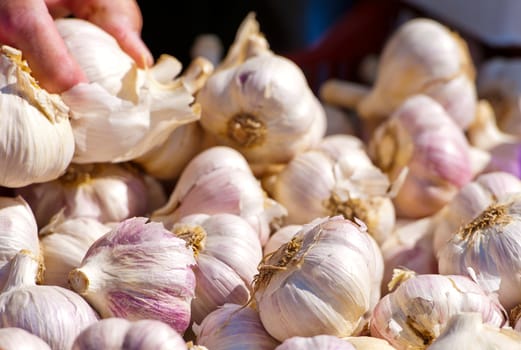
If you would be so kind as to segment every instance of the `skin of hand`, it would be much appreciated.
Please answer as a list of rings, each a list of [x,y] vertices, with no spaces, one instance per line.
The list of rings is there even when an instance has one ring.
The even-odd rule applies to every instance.
[[[87,20],[105,30],[117,40],[122,49],[134,59],[140,68],[144,68],[153,64],[153,57],[141,38],[142,17],[138,4],[132,0],[0,0],[0,43],[20,49],[31,69],[33,75],[38,81],[41,87],[52,93],[60,93],[81,82],[87,82],[87,78],[78,64],[69,53],[54,24],[54,19],[68,15]]]

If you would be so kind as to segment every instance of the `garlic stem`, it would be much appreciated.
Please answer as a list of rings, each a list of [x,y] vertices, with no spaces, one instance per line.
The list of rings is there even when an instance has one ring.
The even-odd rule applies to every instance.
[[[20,287],[26,285],[36,285],[36,277],[38,273],[39,265],[38,261],[30,251],[26,250],[21,250],[20,253],[15,255],[11,261],[11,265],[10,272],[7,279],[6,283],[2,291],[4,293],[9,291]]]
[[[352,82],[340,80],[341,79],[330,79],[325,81],[320,88],[319,95],[324,102],[332,105],[351,109],[355,109],[359,102],[370,93],[370,89],[366,86]]]
[[[81,295],[85,294],[86,292],[89,288],[89,284],[90,282],[88,277],[81,269],[77,268],[74,268],[69,274],[69,282],[71,285],[72,289]]]

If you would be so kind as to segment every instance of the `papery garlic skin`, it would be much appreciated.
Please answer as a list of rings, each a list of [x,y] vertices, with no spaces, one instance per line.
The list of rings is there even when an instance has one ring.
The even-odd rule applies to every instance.
[[[407,167],[408,171],[406,177],[397,194],[393,199],[397,216],[404,218],[419,218],[432,215],[444,206],[456,194],[458,190],[472,179],[473,172],[468,142],[462,130],[458,128],[438,102],[425,95],[415,95],[410,97],[394,112],[392,116],[379,126],[370,139],[368,152],[373,162],[393,180]]]
[[[194,296],[195,278],[192,268],[196,263],[191,249],[187,247],[185,241],[175,236],[160,223],[150,222],[144,217],[135,217],[123,221],[114,227],[111,231],[100,238],[89,248],[80,266],[69,273],[69,281],[72,289],[84,297],[100,314],[103,318],[112,317],[122,317],[129,320],[152,319],[163,321],[182,334],[188,327],[190,320],[190,303]]]
[[[357,350],[354,346],[348,342],[338,337],[330,335],[318,335],[311,337],[298,337],[298,336],[289,338],[283,341],[280,345],[275,348],[275,350],[291,350],[295,349],[304,350],[314,350],[318,349],[325,350]]]
[[[443,274],[453,274],[468,275],[472,278],[485,290],[491,293],[497,293],[500,302],[508,310],[521,303],[521,296],[518,292],[521,287],[519,276],[521,272],[521,262],[519,258],[521,250],[521,223],[521,190],[520,192],[503,195],[494,198],[493,202],[478,215],[468,222],[464,221],[448,242],[438,251],[438,262],[439,272]]]
[[[266,243],[263,248],[264,255],[266,255],[275,252],[280,247],[284,244],[290,241],[295,234],[302,229],[302,225],[286,225],[276,230],[272,235],[271,235]]]
[[[519,349],[521,342],[521,334],[508,327],[503,327],[499,328],[482,322],[481,314],[466,312],[465,313],[457,314],[451,317],[446,326],[443,332],[428,348],[430,350],[461,350],[484,349],[491,349],[512,350]]]
[[[451,316],[463,312],[476,312],[481,314],[484,322],[500,328],[506,324],[507,319],[505,310],[496,298],[488,294],[476,283],[467,277],[458,275],[420,274],[404,280],[399,284],[397,288],[380,299],[373,311],[370,323],[370,332],[371,336],[382,338],[386,340],[397,349],[426,349],[442,332]],[[394,284],[398,283],[404,274],[400,272],[395,275]]]
[[[37,220],[39,227],[47,225],[52,217],[63,209],[63,215],[68,218],[81,217],[87,217],[95,219],[101,222],[116,222],[135,216],[145,215],[148,209],[147,196],[148,189],[143,175],[136,169],[129,165],[105,163],[96,164],[71,164],[63,175],[57,179],[49,182],[38,184],[33,184],[16,190],[16,192],[25,198],[31,207]]]
[[[38,262],[26,251],[22,251],[13,257],[9,278],[0,295],[0,328],[11,327],[22,328],[39,337],[49,344],[50,348],[54,350],[70,349],[75,338],[84,329],[95,322],[100,318],[97,314],[83,298],[70,290],[57,286],[46,286],[36,285],[35,280],[38,270]]]
[[[196,344],[204,346],[209,349],[214,350],[273,350],[280,343],[268,334],[260,321],[258,312],[254,309],[246,305],[229,304],[225,304],[206,316],[200,324],[194,324],[192,328],[196,337]]]
[[[279,341],[295,336],[308,337],[323,334],[335,335],[343,337],[357,334],[366,324],[365,315],[370,312],[380,297],[380,285],[383,273],[383,260],[379,249],[374,239],[361,228],[349,220],[337,216],[330,218],[319,218],[303,226],[302,230],[293,236],[292,240],[265,258],[259,266],[259,272],[254,285],[254,297],[261,320],[267,331]]]
[[[377,78],[371,91],[357,106],[357,111],[364,117],[387,117],[392,113],[409,97],[416,94],[427,94],[444,106],[452,119],[460,128],[465,129],[470,123],[474,117],[476,106],[476,89],[474,85],[474,66],[466,43],[456,34],[450,31],[448,27],[434,20],[426,18],[415,18],[404,23],[391,37],[386,44],[379,60]]]
[[[146,349],[169,350],[186,350],[187,346],[181,335],[174,330],[167,324],[157,320],[146,320],[130,321],[123,318],[111,317],[99,321],[89,326],[79,334],[75,340],[71,350],[109,349],[116,350]]]
[[[93,243],[99,238],[112,229],[108,226],[103,224],[92,218],[71,218],[67,219],[60,213],[53,218],[49,224],[44,227],[39,231],[40,243],[45,264],[45,270],[43,276],[43,284],[50,285],[57,285],[66,288],[70,288],[68,280],[68,275],[71,270],[79,266],[85,254]]]
[[[139,69],[136,64],[119,46],[114,38],[97,26],[85,20],[73,18],[63,18],[55,20],[56,27],[72,55],[86,73],[89,83],[80,83],[60,95],[70,108],[72,118],[71,122],[75,140],[75,151],[73,161],[77,163],[112,162],[128,161],[140,156],[164,142],[176,127],[200,119],[200,106],[193,104],[194,98],[184,85],[182,79],[174,79],[181,70],[181,64],[172,56],[162,54],[153,67],[146,70]],[[164,60],[173,62],[164,65]]]
[[[191,318],[193,322],[199,323],[211,312],[225,303],[244,304],[250,300],[250,287],[257,272],[257,267],[262,259],[262,247],[257,233],[246,220],[237,215],[225,214],[210,215],[198,214],[185,217],[175,223],[171,231],[179,237],[185,239],[194,251],[197,264],[193,269],[196,279],[195,296],[191,304]]]
[[[48,344],[39,337],[21,328],[11,327],[0,328],[0,342],[2,350],[17,350],[21,349],[28,350],[51,350]]]
[[[3,113],[0,119],[0,158],[2,165],[0,172],[0,186],[16,188],[35,183],[50,181],[60,176],[71,162],[75,148],[73,132],[69,118],[69,108],[58,95],[48,93],[39,87],[36,81],[31,75],[31,71],[19,50],[4,45],[0,49],[0,84],[1,88],[0,101]]]
[[[33,213],[27,202],[20,196],[14,197],[0,197],[0,289],[4,287],[10,272],[10,263],[12,258],[21,250],[28,250],[35,256],[40,257],[40,243],[38,239],[38,227]]]

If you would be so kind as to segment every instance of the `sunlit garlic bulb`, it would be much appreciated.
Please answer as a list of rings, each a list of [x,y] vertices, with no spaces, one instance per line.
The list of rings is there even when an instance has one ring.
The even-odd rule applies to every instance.
[[[16,192],[25,198],[33,210],[39,226],[41,227],[48,224],[50,219],[62,209],[64,217],[87,217],[95,219],[101,222],[118,222],[129,217],[144,215],[148,212],[147,193],[147,184],[142,174],[135,168],[127,164],[96,163],[92,164],[71,164],[65,173],[56,180],[39,184],[33,184],[16,190]]]
[[[38,261],[34,258],[30,252],[22,250],[13,257],[8,280],[0,294],[0,328],[9,327],[16,327],[21,328],[43,339],[53,350],[70,349],[75,338],[81,331],[98,320],[99,316],[82,297],[70,290],[57,286],[47,286],[37,285],[35,281],[39,267]]]
[[[396,210],[397,216],[404,218],[419,218],[431,215],[438,211],[456,194],[459,189],[471,180],[473,173],[468,142],[464,134],[449,117],[441,105],[431,98],[424,95],[416,95],[409,98],[394,112],[392,116],[380,125],[371,138],[368,152],[375,164],[393,179],[407,167],[407,175],[397,194],[393,199]]]
[[[426,349],[444,330],[449,320],[453,315],[463,312],[476,312],[481,314],[484,322],[500,328],[506,324],[507,316],[504,309],[494,296],[488,294],[476,283],[468,277],[459,275],[421,274],[417,275],[409,271],[397,270],[389,286],[392,291],[380,299],[373,311],[370,323],[370,332],[372,336],[385,339],[398,350],[415,349]]]
[[[195,296],[191,304],[191,318],[193,322],[200,323],[209,313],[225,303],[246,304],[250,298],[250,287],[257,272],[257,266],[262,259],[262,249],[258,235],[248,222],[239,216],[230,214],[216,214],[212,215],[200,214],[195,214],[183,218],[174,225],[171,231],[180,238],[184,239],[192,249],[197,263],[193,269],[196,279]]]
[[[147,69],[139,69],[136,64],[120,47],[114,37],[89,21],[75,18],[60,18],[55,21],[56,28],[63,39],[70,53],[87,75],[88,83],[81,83],[62,93],[61,97],[70,108],[72,118],[71,122],[75,141],[75,151],[73,161],[77,163],[116,162],[128,161],[140,156],[166,140],[173,130],[181,125],[198,120],[200,116],[200,106],[194,103],[193,96],[184,84],[183,79],[178,76],[183,65],[175,58],[165,54],[160,56],[154,66]]]
[[[165,323],[160,321],[147,319],[135,321],[130,321],[124,318],[110,317],[101,320],[91,325],[82,331],[76,338],[71,350],[85,350],[100,349],[122,350],[127,349],[144,350],[148,349],[165,350],[187,350],[187,346],[181,335]]]
[[[361,140],[354,136],[338,134],[325,137],[317,147],[310,150],[299,153],[276,175],[271,192],[272,197],[289,211],[284,223],[291,224],[304,224],[318,217],[341,215],[348,219],[352,220],[356,217],[361,220],[367,225],[368,231],[380,244],[391,232],[395,222],[395,210],[391,199],[388,194],[391,184],[388,177],[377,167],[372,163]]]
[[[2,164],[0,171],[0,185],[14,188],[52,180],[60,176],[71,162],[75,148],[73,133],[69,118],[69,109],[58,95],[50,94],[39,87],[20,51],[5,45],[0,47],[0,102],[2,106],[2,115],[0,119],[0,157]]]
[[[206,149],[193,158],[183,171],[170,196],[168,203],[152,213],[151,220],[159,221],[169,228],[182,217],[194,214],[208,214],[227,213],[237,215],[245,219],[258,232],[261,244],[265,244],[271,232],[272,226],[278,224],[285,216],[287,212],[283,206],[268,196],[263,189],[258,179],[254,176],[245,159],[238,151],[226,146],[217,146]]]
[[[254,284],[254,299],[262,322],[267,331],[279,341],[295,336],[307,337],[322,334],[329,334],[343,337],[358,334],[367,323],[365,317],[370,313],[380,296],[380,285],[383,273],[383,262],[381,253],[375,241],[364,229],[349,220],[338,216],[330,218],[319,218],[303,226],[302,230],[295,234],[291,240],[276,251],[266,256],[258,267],[259,271]]]
[[[218,66],[203,88],[196,94],[196,101],[201,104],[202,112],[200,121],[205,131],[215,136],[219,144],[230,146],[241,152],[252,166],[256,174],[262,174],[272,167],[285,164],[297,153],[316,145],[324,135],[326,130],[326,115],[323,107],[309,86],[301,69],[292,61],[269,50],[264,36],[260,33],[254,16],[250,14],[245,18],[238,31],[235,40],[222,64]]]
[[[225,304],[215,310],[205,317],[201,323],[192,326],[196,339],[196,344],[204,346],[209,349],[214,350],[273,350],[280,343],[268,334],[264,328],[259,318],[259,314],[255,309],[248,306],[233,304]]]
[[[357,106],[357,110],[362,117],[387,117],[392,113],[409,97],[416,94],[424,94],[430,96],[443,106],[447,113],[460,128],[465,129],[474,118],[477,100],[474,81],[475,77],[474,66],[467,45],[458,35],[442,24],[434,20],[426,18],[414,18],[401,25],[384,46],[383,51],[379,60],[377,78],[369,94],[363,98]]]
[[[129,320],[152,319],[163,321],[183,335],[190,321],[190,305],[195,289],[195,277],[192,268],[196,263],[191,249],[186,246],[186,242],[165,229],[162,224],[148,221],[146,217],[135,217],[123,221],[91,245],[79,266],[70,272],[69,281],[71,288],[86,299],[100,314],[103,318],[112,317],[123,317]]]

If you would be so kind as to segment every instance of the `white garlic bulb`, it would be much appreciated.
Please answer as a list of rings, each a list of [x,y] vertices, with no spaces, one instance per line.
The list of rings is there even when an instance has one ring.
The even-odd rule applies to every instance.
[[[62,211],[53,217],[48,225],[44,227],[39,231],[40,243],[45,264],[45,269],[43,275],[43,284],[50,285],[57,285],[65,288],[69,288],[68,275],[71,270],[79,266],[85,254],[91,245],[100,237],[111,230],[110,227],[101,223],[95,219],[86,217],[72,218],[64,218]]]
[[[181,78],[175,78],[181,72],[181,65],[177,59],[166,54],[161,56],[153,67],[146,70],[137,68],[135,63],[119,46],[114,38],[97,26],[85,20],[74,18],[62,18],[55,21],[56,26],[71,54],[86,73],[89,83],[81,83],[62,93],[61,97],[70,108],[75,142],[75,151],[73,161],[77,163],[116,162],[127,161],[140,156],[166,140],[173,130],[179,126],[200,119],[200,106],[193,104],[194,98],[185,86]]]
[[[51,350],[48,344],[39,337],[21,328],[13,327],[7,327],[3,328],[0,328],[0,342],[2,350],[17,350],[21,349],[28,350]]]
[[[192,326],[196,339],[196,344],[204,346],[209,349],[214,350],[273,350],[280,343],[269,335],[264,328],[259,318],[258,312],[254,309],[248,306],[227,303],[223,305],[206,316],[200,324],[195,324]]]
[[[103,318],[112,317],[123,317],[129,320],[152,319],[163,321],[182,334],[187,329],[190,319],[190,305],[195,289],[195,276],[191,268],[196,264],[191,248],[186,247],[186,242],[172,234],[159,223],[150,222],[144,217],[137,217],[123,220],[109,232],[97,240],[88,250],[79,267],[72,270],[69,275],[69,282],[72,289],[84,297],[100,314]]]
[[[194,214],[185,217],[175,223],[171,231],[177,236],[185,240],[192,249],[197,263],[193,269],[196,279],[195,296],[191,304],[191,320],[199,324],[211,311],[226,303],[245,304],[250,300],[250,287],[257,272],[257,267],[262,259],[262,247],[257,233],[246,220],[237,215],[227,214],[216,214],[212,215]]]
[[[252,166],[256,174],[262,174],[272,167],[287,163],[295,154],[316,145],[324,135],[326,130],[326,115],[323,107],[310,88],[302,71],[294,62],[269,50],[264,37],[258,30],[258,24],[251,14],[245,18],[238,31],[234,42],[223,62],[209,78],[206,83],[196,96],[196,101],[201,104],[202,110],[200,122],[205,131],[215,136],[219,144],[234,148],[241,152]]]
[[[11,259],[21,250],[26,250],[31,252],[41,260],[40,249],[40,243],[38,239],[38,230],[36,221],[33,212],[25,200],[20,196],[14,197],[0,197],[0,289],[3,288],[8,278]],[[41,271],[38,272],[38,283],[41,279]]]
[[[237,215],[247,220],[258,233],[262,245],[266,242],[271,232],[271,226],[283,219],[287,213],[286,209],[280,204],[267,196],[258,179],[254,176],[245,159],[238,151],[226,146],[215,146],[205,150],[192,159],[186,167],[178,180],[167,204],[152,213],[151,220],[159,221],[169,228],[182,217],[194,214],[206,214],[227,213]]]
[[[0,49],[0,84],[1,88],[0,99],[3,113],[0,119],[0,138],[2,142],[0,146],[0,158],[2,162],[0,173],[0,186],[13,187],[20,187],[35,183],[45,182],[55,179],[63,173],[71,161],[75,150],[74,138],[69,117],[69,109],[58,95],[48,93],[39,87],[20,51],[11,47],[3,45]]]
[[[375,241],[363,228],[340,216],[319,218],[307,224],[289,241],[272,254],[267,255],[259,266],[259,272],[254,283],[254,298],[262,322],[267,331],[279,341],[295,336],[307,337],[323,334],[335,335],[343,337],[358,334],[366,324],[366,315],[370,313],[380,296],[380,285],[383,273],[383,262],[381,253]]]
[[[449,241],[444,244],[438,252],[438,262],[439,272],[443,274],[453,274],[470,275],[485,291],[498,293],[499,300],[506,309],[510,309],[521,302],[521,296],[518,292],[521,287],[521,282],[517,276],[521,273],[521,264],[519,257],[521,253],[521,191],[516,193],[509,193],[495,197],[489,205],[469,221],[462,221],[458,229],[454,232]],[[483,204],[490,201],[490,197],[482,201],[477,197],[477,205]]]
[[[129,217],[145,215],[148,209],[147,196],[147,185],[142,174],[129,164],[94,163],[92,164],[71,164],[63,175],[55,180],[39,184],[33,184],[16,190],[17,193],[24,197],[31,207],[37,220],[39,227],[47,225],[52,217],[63,209],[64,217],[88,217],[96,219],[102,222],[118,222]]]
[[[390,284],[390,290],[397,284],[397,288],[380,299],[373,311],[370,323],[370,332],[372,336],[382,338],[386,340],[397,349],[426,349],[444,330],[449,320],[453,315],[463,312],[476,312],[481,314],[484,322],[500,328],[506,324],[507,318],[505,310],[494,296],[489,295],[476,283],[466,276],[456,275],[425,274],[411,275],[411,272],[397,270]]]
[[[439,336],[428,348],[430,350],[467,350],[490,349],[515,350],[520,348],[521,340],[521,334],[508,327],[498,327],[487,323],[483,323],[481,314],[472,312],[463,312],[465,313],[456,314],[450,318],[444,330]]]
[[[367,225],[369,233],[380,243],[390,234],[395,222],[395,211],[391,198],[387,194],[391,185],[388,177],[377,167],[372,163],[361,140],[354,136],[340,134],[326,136],[316,148],[297,154],[276,176],[270,194],[289,211],[284,223],[291,224],[304,224],[318,217],[341,215],[351,220],[355,217],[360,218]]]
[[[430,96],[443,106],[448,114],[459,127],[465,129],[474,118],[477,100],[474,81],[475,77],[474,66],[467,45],[459,36],[444,25],[434,20],[426,18],[414,18],[401,25],[384,46],[378,65],[377,78],[369,94],[362,99],[357,105],[357,111],[363,117],[387,117],[392,113],[409,97],[416,94],[424,94]]]
[[[84,299],[70,290],[57,286],[48,286],[36,285],[35,281],[38,270],[38,263],[29,251],[21,251],[13,257],[9,277],[0,295],[0,328],[9,327],[16,327],[21,328],[43,339],[53,350],[70,349],[74,340],[83,329],[96,322],[100,318],[97,314]]]
[[[410,97],[384,122],[380,124],[370,139],[368,153],[375,164],[393,179],[407,167],[408,171],[405,179],[393,200],[397,215],[403,218],[419,218],[431,215],[438,211],[457,193],[458,189],[470,181],[473,176],[473,172],[468,142],[462,130],[456,126],[438,102],[425,95],[415,95]]]
[[[165,350],[187,350],[187,346],[181,335],[165,323],[158,320],[145,319],[136,321],[130,321],[124,318],[110,317],[101,320],[91,325],[82,331],[76,338],[71,350],[81,350],[104,349],[118,350],[129,349],[144,350],[148,349]]]
[[[291,350],[295,349],[304,350],[314,350],[318,349],[323,350],[357,350],[352,344],[345,340],[336,336],[323,334],[325,335],[318,335],[310,337],[301,337],[297,336],[289,338],[285,340],[278,346],[273,350]]]

